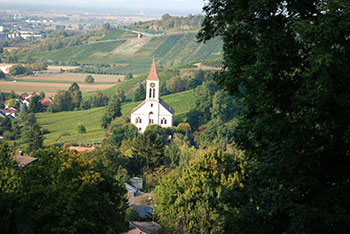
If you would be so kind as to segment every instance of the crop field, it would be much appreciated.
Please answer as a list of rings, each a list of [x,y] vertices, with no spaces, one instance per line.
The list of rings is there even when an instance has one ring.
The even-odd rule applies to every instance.
[[[85,79],[87,75],[88,74],[78,73],[45,73],[43,74],[33,75],[21,77],[17,77],[16,79],[17,81],[38,82],[42,83],[40,82],[46,83],[44,82],[55,83],[68,83],[77,82],[78,84],[85,83]],[[118,79],[123,80],[125,76],[121,75],[104,75],[92,74],[92,75],[95,80],[94,84],[113,84],[117,83]]]
[[[30,82],[20,81],[16,82],[10,81],[0,81],[0,90],[4,92],[11,92],[12,90],[16,93],[20,94],[25,92],[30,93],[34,92],[38,93],[43,92],[50,96],[55,95],[58,90],[66,90],[70,87],[71,83],[72,82],[66,83],[59,83],[41,82],[43,83],[37,82]],[[84,92],[89,92],[97,90],[103,90],[108,88],[114,85],[115,84],[79,84],[80,89]]]
[[[106,136],[106,131],[101,128],[101,121],[105,108],[104,106],[87,110],[55,113],[40,113],[36,114],[39,124],[50,132],[43,137],[45,137],[44,144],[48,146],[54,144],[62,144],[67,142],[81,144],[88,144],[97,143],[103,140]],[[193,95],[193,90],[183,92],[169,95],[163,97],[163,100],[167,102],[175,111],[174,122],[177,124],[185,119],[185,114],[191,109],[191,102]],[[130,115],[132,109],[136,107],[140,102],[130,102],[122,105],[122,111],[123,115]],[[74,130],[79,123],[85,126],[87,131],[85,134],[79,134]]]

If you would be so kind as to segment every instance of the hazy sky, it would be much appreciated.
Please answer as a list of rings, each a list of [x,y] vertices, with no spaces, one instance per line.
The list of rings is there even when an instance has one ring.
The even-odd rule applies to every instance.
[[[204,0],[15,0],[0,0],[0,8],[3,3],[18,4],[31,4],[50,5],[69,6],[92,7],[100,7],[104,8],[108,7],[115,8],[135,8],[139,10],[143,9],[162,9],[183,10],[192,11],[195,13],[201,12],[201,10],[204,5]]]

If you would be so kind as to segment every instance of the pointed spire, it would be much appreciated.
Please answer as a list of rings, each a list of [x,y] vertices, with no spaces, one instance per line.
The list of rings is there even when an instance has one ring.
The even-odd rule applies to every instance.
[[[159,76],[158,78],[157,72],[156,65],[154,57],[153,56],[153,61],[150,72],[147,78],[147,80],[159,81]]]

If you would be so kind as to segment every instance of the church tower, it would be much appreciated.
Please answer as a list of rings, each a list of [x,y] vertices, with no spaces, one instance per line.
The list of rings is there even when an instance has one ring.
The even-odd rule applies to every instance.
[[[159,99],[159,78],[157,72],[155,60],[153,58],[153,61],[150,72],[146,80],[146,100],[154,101],[158,101]]]
[[[146,96],[144,101],[135,108],[133,110],[131,113],[131,122],[138,128],[139,132],[143,133],[148,125],[153,124],[157,124],[163,127],[168,127],[172,126],[174,110],[166,103],[160,98],[159,94],[160,84],[159,86],[160,81],[157,72],[155,60],[153,59],[150,72],[146,80]]]

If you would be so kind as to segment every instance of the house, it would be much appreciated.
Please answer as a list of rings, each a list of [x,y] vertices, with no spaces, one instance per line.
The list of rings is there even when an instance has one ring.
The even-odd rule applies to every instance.
[[[0,66],[0,69],[3,73],[8,74],[10,71],[10,67],[11,69],[12,65],[6,65],[4,66]]]
[[[160,226],[158,223],[154,222],[147,222],[131,221],[133,222],[129,222],[129,228],[128,232],[122,234],[150,234],[155,232]]]
[[[51,105],[52,99],[49,97],[45,97],[41,102],[42,110],[43,112],[47,111],[48,107]]]
[[[127,183],[124,183],[128,193],[128,197],[129,199],[136,196],[144,194],[140,191],[140,190],[134,187]]]
[[[17,156],[12,156],[12,157],[16,162],[17,160],[18,166],[19,166],[23,167],[28,165],[38,160],[37,158],[25,156],[15,155]]]
[[[157,124],[163,127],[168,127],[172,126],[173,122],[173,116],[175,111],[165,102],[159,97],[159,86],[160,81],[157,72],[155,60],[153,58],[153,61],[150,72],[146,80],[146,97],[144,101],[131,111],[131,122],[138,128],[139,132],[143,133],[148,125],[153,124]]]
[[[6,115],[7,117],[11,118],[11,119],[19,117],[18,116],[19,111],[18,109],[13,107],[11,107],[4,109],[0,109],[0,111]]]

